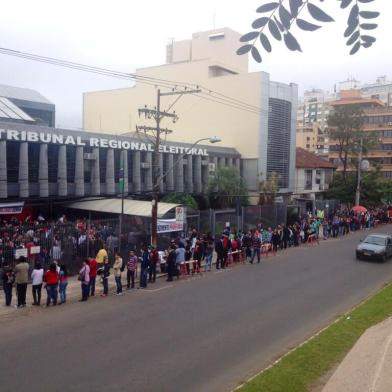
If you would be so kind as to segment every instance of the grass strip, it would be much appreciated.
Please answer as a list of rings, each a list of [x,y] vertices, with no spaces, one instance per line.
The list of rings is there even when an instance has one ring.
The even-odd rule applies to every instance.
[[[389,284],[361,304],[353,310],[341,317],[334,323],[306,343],[291,352],[280,361],[247,383],[238,390],[242,392],[305,392],[310,391],[320,377],[333,368],[336,364],[340,363],[362,334],[370,327],[377,324],[392,315],[392,284]]]

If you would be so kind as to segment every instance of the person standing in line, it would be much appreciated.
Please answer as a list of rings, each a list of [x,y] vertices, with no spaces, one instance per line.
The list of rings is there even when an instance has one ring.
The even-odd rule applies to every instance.
[[[90,269],[88,264],[90,260],[86,259],[83,263],[83,265],[80,271],[79,272],[79,276],[78,278],[81,282],[82,297],[81,302],[84,302],[88,300],[89,289]]]
[[[181,269],[181,264],[184,264],[185,262],[185,251],[184,244],[181,242],[180,241],[178,248],[175,249],[176,259],[176,268],[179,272]],[[178,279],[180,275],[181,274],[178,274]]]
[[[211,271],[212,261],[213,254],[214,248],[213,240],[211,239],[209,239],[205,248],[205,271]]]
[[[149,281],[150,283],[154,283],[156,280],[156,271],[157,265],[159,261],[159,254],[157,249],[155,248],[157,247],[151,247],[150,257],[149,274]]]
[[[103,267],[102,276],[103,292],[101,295],[102,297],[106,297],[108,294],[108,282],[110,274],[110,267],[108,257],[105,257],[104,259],[104,263]]]
[[[271,239],[271,242],[274,255],[276,255],[277,250],[280,243],[280,235],[277,229],[276,228],[273,232]]]
[[[59,278],[59,285],[60,301],[59,305],[67,303],[66,302],[66,290],[68,283],[68,277],[66,265],[62,264],[60,267]]]
[[[259,235],[255,232],[252,238],[252,256],[250,262],[252,265],[255,257],[256,255],[257,257],[257,262],[260,263],[260,258],[261,244],[261,240]]]
[[[116,252],[115,254],[115,258],[113,268],[116,285],[116,295],[122,295],[122,288],[121,275],[121,271],[123,263],[123,261],[120,255]]]
[[[26,306],[26,294],[28,281],[28,277],[29,265],[27,262],[25,257],[21,256],[18,260],[18,262],[15,267],[15,277],[17,296],[17,308],[21,308]]]
[[[96,259],[96,261],[99,265],[103,265],[105,257],[108,258],[108,254],[107,251],[104,246],[103,241],[100,246],[100,250],[98,252],[95,259]]]
[[[44,274],[44,280],[46,284],[47,296],[47,302],[46,306],[49,307],[51,302],[53,306],[57,305],[58,290],[59,276],[57,272],[56,265],[57,264],[53,263],[49,266],[49,270]]]
[[[128,260],[127,265],[127,289],[134,288],[135,278],[135,274],[137,269],[137,265],[138,259],[134,251],[130,251]],[[132,281],[132,286],[131,284]]]
[[[176,265],[176,260],[175,245],[171,245],[169,249],[169,252],[167,258],[167,281],[173,281],[173,277],[175,273]]]
[[[147,247],[144,247],[142,255],[140,277],[139,288],[147,288],[147,281],[148,269],[150,264],[149,255]]]
[[[223,235],[219,240],[218,238],[215,244],[215,250],[217,254],[216,269],[224,268],[224,252],[223,239]]]
[[[90,258],[89,261],[90,272],[89,275],[90,278],[89,283],[89,288],[88,293],[89,291],[89,296],[94,296],[95,294],[95,290],[97,271],[97,262],[94,258]]]
[[[41,294],[43,282],[44,273],[44,269],[42,268],[41,264],[37,262],[31,274],[32,284],[33,305],[38,306],[40,306],[41,300]]]
[[[13,271],[8,264],[7,260],[3,266],[3,274],[2,278],[3,288],[5,296],[5,304],[6,306],[10,306],[12,301],[12,290],[13,284],[15,280],[15,276]]]

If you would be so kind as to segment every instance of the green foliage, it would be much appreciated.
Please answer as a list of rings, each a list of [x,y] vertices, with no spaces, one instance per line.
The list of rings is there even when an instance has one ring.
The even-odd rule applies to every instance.
[[[378,168],[376,169],[362,174],[360,204],[369,207],[379,206],[385,198],[390,200],[392,196],[392,181],[384,178]],[[357,181],[357,173],[347,173],[346,178],[344,178],[343,173],[336,173],[326,195],[327,198],[340,200],[341,202],[353,205],[355,198],[355,193]]]
[[[206,193],[210,200],[210,203],[213,208],[226,208],[235,207],[238,199],[240,205],[244,205],[248,204],[248,192],[243,180],[237,168],[233,167],[223,167],[217,169],[215,176],[210,178]]]
[[[265,204],[270,204],[275,202],[275,198],[277,193],[279,190],[279,175],[276,173],[270,173],[272,174],[268,175],[266,179],[260,182],[259,187],[260,185],[260,190],[259,203],[260,205]]]
[[[178,204],[182,204],[188,206],[189,206],[195,209],[198,209],[198,205],[196,201],[193,197],[193,196],[189,194],[179,193],[171,193],[166,195],[160,200],[163,202]]]
[[[337,106],[331,113],[328,118],[328,134],[332,141],[336,143],[336,148],[339,155],[339,158],[343,166],[343,177],[346,178],[347,169],[349,168],[349,158],[356,157],[360,150],[361,137],[362,139],[362,151],[365,155],[369,149],[374,146],[377,140],[378,134],[373,132],[365,132],[362,130],[364,122],[364,115],[361,109],[354,105]]]

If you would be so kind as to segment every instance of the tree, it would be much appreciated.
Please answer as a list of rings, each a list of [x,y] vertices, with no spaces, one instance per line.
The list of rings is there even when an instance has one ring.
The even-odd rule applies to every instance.
[[[279,175],[276,173],[271,173],[266,179],[260,182],[260,188],[259,203],[260,205],[265,204],[273,204],[275,201],[276,195],[279,189]]]
[[[250,52],[255,61],[261,62],[262,58],[256,44],[259,40],[263,49],[267,52],[271,52],[272,49],[271,38],[279,41],[283,40],[287,48],[292,51],[302,51],[300,45],[292,32],[293,26],[297,26],[300,30],[312,32],[322,27],[319,22],[325,23],[332,22],[335,20],[318,6],[314,4],[316,0],[280,0],[265,2],[255,11],[263,15],[252,22],[253,30],[242,36],[240,42],[246,43],[237,50],[237,55],[242,55]],[[340,3],[340,8],[345,11],[350,5],[347,21],[347,27],[344,33],[344,37],[348,39],[346,45],[351,46],[350,55],[355,54],[361,48],[369,48],[377,39],[366,32],[377,29],[377,25],[372,21],[379,16],[378,12],[370,11],[363,9],[363,3],[370,3],[376,0],[338,0]],[[312,23],[298,16],[306,9],[312,18],[317,24]]]
[[[379,168],[378,167],[363,175],[361,183],[361,197],[360,204],[369,207],[375,207],[380,205],[384,199],[390,200],[392,197],[392,182],[382,176]],[[347,173],[346,178],[343,178],[343,173],[335,173],[333,180],[326,195],[327,199],[336,199],[342,202],[350,205],[354,205],[355,193],[357,178],[356,173]]]
[[[194,199],[192,195],[188,194],[180,193],[170,193],[166,195],[161,199],[162,202],[178,204],[182,204],[188,206],[189,206],[195,209],[198,209],[198,205],[195,199]]]
[[[223,208],[235,207],[238,201],[242,204],[248,204],[248,192],[243,180],[237,168],[233,167],[222,167],[217,169],[215,176],[210,178],[206,193],[211,205],[214,207]]]
[[[371,132],[367,132],[363,131],[364,118],[364,114],[361,109],[354,105],[343,105],[335,108],[328,117],[328,134],[331,139],[331,145],[335,142],[335,148],[339,154],[339,158],[343,166],[343,179],[346,179],[347,170],[349,165],[349,159],[356,158],[361,148],[362,149],[362,153],[366,155],[367,151],[376,144],[378,134]]]

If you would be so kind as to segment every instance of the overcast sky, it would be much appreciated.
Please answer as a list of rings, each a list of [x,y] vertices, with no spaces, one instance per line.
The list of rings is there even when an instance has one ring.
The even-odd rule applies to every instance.
[[[258,15],[254,10],[266,0],[229,1],[225,0],[192,1],[178,0],[146,0],[142,1],[120,0],[14,0],[2,2],[0,17],[0,46],[8,48],[132,73],[136,68],[157,65],[165,63],[165,48],[169,39],[189,39],[194,32],[212,29],[215,21],[216,28],[229,27],[243,33],[251,30],[251,23]],[[335,83],[352,76],[363,82],[373,82],[377,76],[386,75],[392,80],[391,22],[392,0],[376,0],[370,4],[361,4],[362,9],[374,9],[382,12],[377,22],[379,26],[375,33],[378,40],[373,47],[350,56],[342,36],[346,26],[347,13],[342,13],[337,0],[328,0],[320,5],[332,13],[336,20],[315,33],[300,32],[296,34],[304,53],[290,52],[280,43],[275,43],[272,53],[265,56],[262,64],[250,63],[251,71],[263,70],[270,73],[273,80],[298,83],[301,91],[314,87],[332,90]],[[130,86],[129,82],[33,62],[0,54],[0,83],[36,89],[57,105],[57,126],[77,128],[81,126],[82,92]]]

